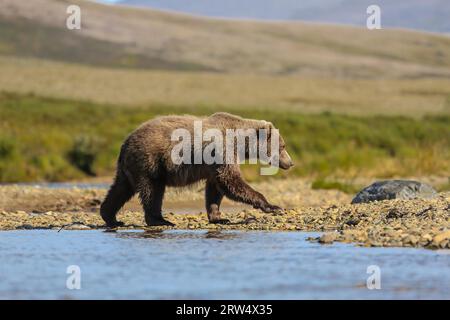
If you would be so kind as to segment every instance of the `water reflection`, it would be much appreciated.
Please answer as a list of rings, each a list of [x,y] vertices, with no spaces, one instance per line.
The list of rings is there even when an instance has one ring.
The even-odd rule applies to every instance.
[[[202,231],[195,231],[173,230],[148,230],[144,231],[121,231],[115,232],[117,237],[124,239],[128,238],[133,239],[206,239],[227,240],[236,239],[242,236],[240,233],[233,231],[222,231],[218,230]]]
[[[215,231],[208,231],[204,236],[204,238],[211,239],[228,240],[232,239],[236,239],[240,237],[238,233],[232,232],[228,232],[213,230]]]

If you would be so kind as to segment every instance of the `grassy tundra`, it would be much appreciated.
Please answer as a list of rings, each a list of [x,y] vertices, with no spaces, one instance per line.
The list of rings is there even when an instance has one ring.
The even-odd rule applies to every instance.
[[[122,107],[153,104],[192,108],[206,106],[220,108],[253,109],[281,109],[287,112],[320,113],[325,111],[355,115],[401,115],[416,117],[428,114],[450,114],[450,78],[388,79],[358,79],[310,78],[291,76],[189,72],[97,68],[65,63],[58,63],[33,59],[22,59],[0,56],[0,90],[25,94],[34,93],[40,96],[113,104]]]
[[[37,181],[59,181],[112,174],[121,141],[138,124],[156,115],[172,113],[208,114],[220,110],[272,121],[279,127],[298,165],[288,175],[314,176],[318,187],[343,187],[326,181],[325,177],[375,177],[435,175],[449,176],[450,163],[450,37],[400,30],[369,31],[362,28],[287,22],[267,22],[218,20],[147,10],[107,6],[88,1],[74,0],[70,4],[79,4],[83,11],[83,29],[69,32],[63,23],[67,2],[60,0],[42,0],[26,1],[2,0],[0,7],[0,182]],[[257,179],[256,170],[246,166],[245,173],[250,179]]]
[[[246,74],[360,79],[442,77],[450,77],[450,41],[448,37],[412,31],[388,29],[370,31],[365,28],[295,22],[267,22],[213,19],[149,10],[108,6],[89,1],[73,0],[69,4],[79,4],[83,13],[81,30],[70,31],[65,28],[65,14],[68,2],[64,0],[41,0],[27,1],[3,0],[0,4],[0,53],[11,56],[28,57],[96,66],[119,68]]]
[[[171,107],[160,105],[122,108],[112,105],[38,97],[33,95],[3,94],[0,99],[0,182],[30,181],[61,181],[97,175],[110,175],[113,171],[120,146],[127,134],[142,122],[157,115],[175,113],[209,114],[215,111],[215,107]],[[297,165],[288,175],[324,177],[328,176],[343,177],[356,176],[429,175],[449,175],[450,154],[450,115],[435,115],[425,116],[420,119],[398,116],[354,116],[329,113],[311,114],[289,113],[282,111],[254,110],[242,110],[239,114],[245,117],[266,119],[274,122],[281,131]],[[257,178],[254,168],[246,167],[246,173],[249,178]]]

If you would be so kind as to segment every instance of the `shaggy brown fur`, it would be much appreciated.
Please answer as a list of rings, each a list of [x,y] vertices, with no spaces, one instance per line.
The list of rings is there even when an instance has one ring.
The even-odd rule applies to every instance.
[[[156,118],[143,124],[128,137],[122,146],[119,158],[115,181],[101,206],[101,215],[109,228],[124,225],[116,219],[116,215],[119,210],[134,194],[138,192],[145,212],[145,220],[148,225],[174,225],[164,219],[161,211],[164,193],[166,186],[186,186],[202,180],[206,181],[205,193],[207,213],[210,223],[225,223],[229,220],[222,219],[219,210],[224,195],[230,199],[248,204],[265,212],[272,212],[282,210],[277,206],[271,205],[262,194],[251,188],[241,177],[238,161],[232,164],[174,164],[171,159],[172,148],[180,141],[171,141],[172,132],[178,128],[184,128],[190,131],[193,137],[194,121],[202,121],[203,131],[212,128],[217,128],[225,134],[225,129],[267,129],[269,134],[274,125],[266,121],[246,119],[226,113],[216,113],[208,117],[202,118],[191,116],[165,116]],[[286,151],[283,139],[280,137],[280,150],[279,166],[283,169],[288,169],[293,163]],[[267,139],[270,146],[270,133]]]

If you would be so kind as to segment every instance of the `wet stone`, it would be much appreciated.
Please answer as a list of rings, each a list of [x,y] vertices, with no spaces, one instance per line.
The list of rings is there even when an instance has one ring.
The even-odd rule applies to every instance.
[[[325,233],[319,238],[318,242],[324,244],[332,244],[336,239],[337,235],[334,233]]]

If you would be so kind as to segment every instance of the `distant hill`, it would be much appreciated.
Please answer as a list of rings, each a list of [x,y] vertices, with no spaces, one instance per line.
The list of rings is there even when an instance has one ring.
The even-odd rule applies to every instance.
[[[216,17],[291,20],[298,20],[348,24],[364,26],[366,17],[366,8],[373,3],[380,6],[382,10],[382,22],[385,27],[398,27],[416,29],[428,31],[450,33],[450,1],[446,0],[318,0],[226,0],[209,0],[205,1],[193,0],[121,0],[121,4],[156,8]]]
[[[292,22],[266,22],[221,20],[150,10],[105,5],[89,1],[73,0],[35,0],[31,1],[1,0],[0,5],[0,56],[28,57],[108,67],[207,72],[306,76],[344,78],[395,78],[450,77],[450,38],[441,36],[417,32],[385,29],[372,31],[362,28]],[[82,30],[69,31],[65,28],[66,9],[69,4],[79,4],[82,9]]]

